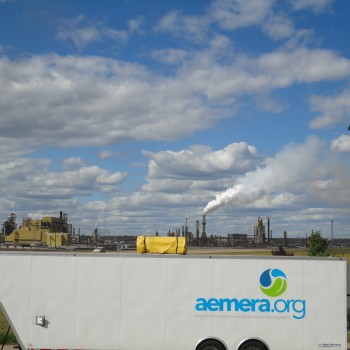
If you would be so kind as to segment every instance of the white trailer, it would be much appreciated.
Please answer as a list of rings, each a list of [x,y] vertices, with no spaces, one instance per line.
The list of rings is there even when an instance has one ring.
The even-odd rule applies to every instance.
[[[1,307],[17,337],[22,349],[94,349],[151,350],[161,349],[174,350],[316,350],[328,348],[347,350],[346,327],[346,261],[332,259],[239,257],[217,256],[179,256],[120,254],[31,253],[0,253],[0,299]]]

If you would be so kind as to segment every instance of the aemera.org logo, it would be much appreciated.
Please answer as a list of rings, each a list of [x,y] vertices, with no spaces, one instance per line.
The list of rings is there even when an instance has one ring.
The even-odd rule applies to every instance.
[[[287,276],[282,270],[276,269],[266,269],[260,276],[259,283],[261,291],[269,298],[251,298],[247,297],[241,298],[232,297],[218,298],[197,298],[195,307],[196,311],[213,312],[230,312],[253,313],[269,313],[282,314],[286,316],[290,315],[295,319],[303,319],[306,314],[306,301],[301,299],[276,299],[283,294],[287,288]],[[252,293],[256,294],[256,288],[252,288]]]
[[[266,295],[270,297],[276,297],[282,295],[285,291],[287,287],[287,278],[283,271],[282,271],[278,269],[268,269],[263,272],[260,277],[260,288],[262,292]]]

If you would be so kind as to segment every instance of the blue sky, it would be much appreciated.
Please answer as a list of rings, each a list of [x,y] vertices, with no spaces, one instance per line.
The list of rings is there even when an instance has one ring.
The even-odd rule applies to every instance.
[[[12,211],[18,218],[57,215],[61,209],[68,214],[69,222],[86,235],[94,228],[99,217],[98,227],[102,234],[165,234],[183,226],[187,217],[190,231],[195,231],[195,221],[200,220],[204,210],[207,214],[208,234],[251,233],[258,217],[270,217],[273,236],[282,236],[284,231],[296,238],[317,229],[329,237],[333,219],[335,237],[349,237],[350,211],[349,207],[350,101],[349,1],[323,0],[137,1],[52,1],[0,0],[0,168],[0,211],[3,222]]]

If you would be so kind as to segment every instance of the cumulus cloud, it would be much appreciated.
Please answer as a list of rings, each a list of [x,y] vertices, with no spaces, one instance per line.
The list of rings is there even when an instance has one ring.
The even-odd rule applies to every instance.
[[[337,126],[342,124],[346,125],[349,120],[350,114],[350,90],[347,89],[335,96],[319,96],[315,95],[310,97],[309,100],[311,106],[311,110],[316,113],[320,113],[320,115],[312,120],[310,124],[310,128],[323,128]]]
[[[241,0],[227,0],[223,1],[219,0],[220,1],[214,1],[210,9],[211,17],[216,20],[221,28],[230,29],[230,30],[260,24],[270,12],[275,0],[268,0],[264,1],[256,0],[247,1]]]
[[[337,151],[342,152],[350,152],[350,136],[348,135],[342,135],[332,141],[331,146],[331,148]]]
[[[31,175],[30,181],[34,184],[41,184],[42,188],[46,190],[50,195],[55,194],[60,194],[58,195],[67,194],[68,196],[79,195],[91,195],[91,191],[96,190],[104,190],[103,185],[119,185],[126,176],[126,173],[119,172],[111,173],[96,166],[91,166],[89,167],[83,167],[77,170],[71,171],[67,171],[56,173],[50,172]]]
[[[282,13],[278,13],[273,15],[272,15],[267,18],[262,25],[263,31],[270,37],[276,40],[280,40],[282,39],[289,38],[294,35],[295,31],[294,24],[287,16]]]
[[[270,91],[274,89],[286,88],[297,83],[310,83],[348,78],[350,74],[350,61],[329,50],[298,48],[267,53],[254,58],[242,54],[234,56],[230,48],[230,42],[223,37],[216,37],[205,51],[192,53],[180,66],[172,77],[158,75],[141,65],[106,58],[50,55],[34,56],[23,60],[12,61],[4,57],[0,59],[0,121],[2,126],[0,136],[9,140],[20,140],[35,147],[41,144],[66,146],[102,145],[120,142],[127,140],[173,140],[210,127],[219,119],[234,116],[237,107],[236,100],[243,95]],[[348,91],[336,98],[336,105],[345,111]],[[327,111],[335,105],[332,101],[319,103],[314,97],[314,105]],[[223,64],[223,59],[228,57],[231,59]]]
[[[259,160],[259,156],[255,147],[243,142],[230,144],[221,150],[213,151],[210,147],[199,145],[193,145],[190,149],[177,152],[171,151],[163,151],[155,153],[144,151],[143,153],[150,158],[148,170],[148,177],[152,178],[185,179],[200,179],[221,177],[224,175],[229,175],[242,173],[253,168]]]
[[[98,157],[101,159],[105,159],[117,157],[119,154],[117,152],[110,150],[104,150],[98,153]]]
[[[63,160],[63,168],[65,169],[69,169],[69,170],[81,168],[84,164],[82,158],[78,157],[70,157]]]
[[[295,48],[291,50],[285,49],[263,54],[258,57],[254,58],[243,55],[236,55],[234,60],[226,65],[219,64],[213,59],[208,61],[208,56],[203,57],[199,55],[185,65],[180,70],[180,76],[193,91],[197,91],[203,93],[209,101],[217,101],[242,95],[269,91],[275,89],[286,88],[297,83],[310,83],[343,79],[348,78],[350,74],[350,60],[344,58],[329,50],[301,48]]]
[[[185,60],[188,56],[188,52],[184,50],[178,49],[165,49],[161,50],[153,51],[151,55],[155,59],[160,62],[164,64],[180,64],[185,61]]]
[[[293,6],[294,10],[312,10],[316,12],[320,12],[324,11],[330,7],[330,5],[335,1],[333,0],[289,0],[290,4]]]
[[[117,30],[106,25],[102,22],[96,22],[92,23],[86,19],[82,14],[73,19],[64,21],[58,28],[56,38],[63,41],[71,40],[78,49],[83,49],[89,45],[107,39],[114,40],[118,42],[126,42],[130,36],[129,32],[135,32],[139,29],[142,22],[140,19],[130,20],[128,21],[129,30]]]
[[[201,16],[189,16],[184,14],[180,11],[171,11],[160,20],[156,28],[158,31],[162,31],[170,33],[176,37],[183,37],[190,41],[195,41],[201,43],[206,42],[214,30],[211,26],[215,25],[224,30],[233,30],[253,26],[260,26],[270,13],[276,0],[264,0],[266,1],[254,0],[247,1],[241,0],[212,1],[212,3]]]
[[[298,48],[293,50],[282,50],[262,55],[258,61],[260,70],[266,72],[272,83],[275,87],[281,87],[300,82],[310,83],[325,80],[334,80],[347,78],[350,73],[350,60],[344,58],[329,50],[317,49]]]
[[[112,192],[121,184],[127,175],[125,172],[118,172],[112,173],[97,166],[83,167],[78,167],[81,163],[79,157],[75,158],[71,157],[63,161],[63,171],[58,171],[54,172],[50,170],[51,160],[43,158],[41,159],[17,158],[9,162],[0,164],[1,171],[0,178],[0,183],[6,183],[6,186],[1,186],[0,193],[2,197],[10,197],[19,202],[24,203],[28,200],[32,200],[36,198],[38,206],[42,205],[48,199],[56,200],[58,199],[73,200],[75,196],[91,196],[93,191]]]
[[[184,38],[190,41],[195,41],[199,43],[206,43],[214,35],[218,34],[217,28],[222,31],[229,32],[244,28],[255,27],[261,29],[266,35],[274,40],[281,40],[296,37],[298,32],[304,32],[310,30],[305,28],[296,29],[293,21],[286,11],[291,9],[284,7],[277,0],[252,0],[248,1],[240,0],[216,0],[211,3],[202,15],[192,16],[188,16],[179,11],[172,11],[162,18],[157,26],[157,30],[170,33],[174,36]],[[291,6],[294,11],[306,10],[314,12],[323,12],[329,9],[334,0],[289,0]]]
[[[157,30],[168,32],[174,36],[186,38],[188,40],[203,43],[207,42],[209,38],[217,34],[216,27],[226,32],[232,31],[243,28],[254,27],[260,28],[266,35],[275,40],[288,39],[297,33],[294,23],[287,13],[279,9],[275,0],[252,0],[250,1],[238,0],[213,1],[202,16],[188,16],[179,11],[172,11],[162,18],[157,26]],[[315,1],[310,0],[308,4],[307,1],[300,1],[300,3],[295,5],[294,9],[301,9],[306,8],[314,10],[319,10],[324,9],[329,1],[326,0],[319,4]],[[306,29],[299,29],[300,32]]]
[[[20,157],[31,154],[34,150],[35,148],[26,144],[25,145],[21,139],[12,139],[5,136],[0,136],[0,145],[1,149],[0,158],[0,164],[2,163],[4,164],[14,159],[15,158]]]
[[[176,37],[183,37],[190,41],[203,42],[207,37],[211,20],[208,16],[188,16],[184,15],[179,11],[171,11],[161,19],[156,27],[156,30],[170,33]]]
[[[3,126],[0,132],[0,137],[5,136],[9,139],[22,138],[23,142],[29,141],[34,146],[42,143],[66,146],[79,145],[97,145],[128,140],[154,140],[175,139],[212,125],[219,116],[215,110],[203,104],[201,98],[192,93],[177,79],[169,79],[153,74],[140,65],[95,57],[80,57],[48,55],[13,62],[5,58],[0,60],[0,90],[1,122]],[[32,100],[39,101],[33,104]]]
[[[245,172],[254,168],[260,163],[261,159],[255,147],[243,142],[231,144],[220,150],[212,150],[210,147],[202,145],[194,145],[187,149],[179,151],[168,151],[152,152],[144,151],[143,154],[149,159],[148,163],[147,184],[142,186],[142,191],[157,194],[161,194],[164,201],[164,193],[171,196],[182,193],[183,200],[189,203],[201,203],[212,190],[221,190],[229,185],[236,177]]]

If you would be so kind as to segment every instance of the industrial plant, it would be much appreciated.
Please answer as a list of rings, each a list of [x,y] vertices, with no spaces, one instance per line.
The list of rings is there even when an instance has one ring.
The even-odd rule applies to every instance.
[[[54,217],[44,216],[40,219],[23,218],[22,223],[18,228],[17,226],[15,213],[11,213],[3,224],[2,229],[2,234],[4,243],[10,243],[14,245],[25,244],[35,246],[45,245],[55,247],[71,245],[71,236],[72,226],[68,222],[67,214],[65,214],[61,211],[58,217]]]
[[[267,221],[267,228],[261,217],[258,218],[252,229],[252,234],[240,233],[229,233],[225,235],[220,235],[208,234],[206,230],[207,219],[205,213],[200,224],[200,220],[196,220],[196,227],[195,234],[189,231],[187,224],[187,217],[186,220],[186,225],[174,232],[168,232],[168,235],[182,236],[187,238],[189,246],[199,246],[204,247],[208,246],[213,247],[235,247],[240,248],[259,247],[279,245],[288,246],[294,246],[305,247],[306,243],[306,237],[297,238],[288,237],[287,231],[283,232],[283,237],[272,238],[272,233],[270,219],[268,216]],[[203,229],[199,229],[201,225]]]
[[[0,242],[6,245],[39,247],[42,246],[54,247],[81,246],[101,246],[111,250],[116,249],[136,249],[136,236],[132,235],[119,236],[111,235],[105,236],[101,234],[98,228],[94,228],[90,233],[80,235],[80,228],[77,235],[71,224],[68,224],[68,215],[60,211],[58,217],[44,216],[40,219],[23,218],[21,225],[17,226],[15,213],[11,213],[3,223],[0,238]],[[206,229],[207,221],[205,213],[200,220],[196,220],[194,233],[189,229],[186,218],[185,225],[172,231],[170,230],[163,235],[168,236],[185,237],[188,247],[228,247],[239,248],[262,247],[276,246],[293,247],[306,247],[307,237],[288,237],[287,231],[284,231],[282,237],[272,237],[272,232],[270,218],[267,217],[265,226],[263,219],[259,217],[253,226],[250,234],[244,233],[228,233],[224,235],[214,234],[208,234]],[[332,240],[333,245],[345,245],[341,240]],[[154,236],[161,235],[156,231]]]

